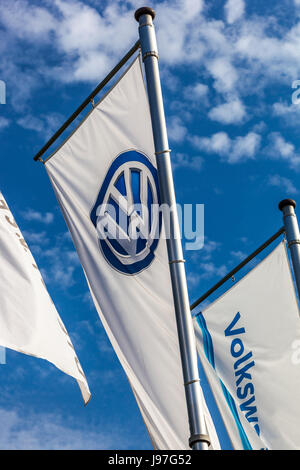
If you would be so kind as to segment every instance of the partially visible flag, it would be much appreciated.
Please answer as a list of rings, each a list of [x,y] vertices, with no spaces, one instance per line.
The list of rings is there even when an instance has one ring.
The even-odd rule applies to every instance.
[[[137,58],[119,81],[45,165],[82,264],[96,308],[116,353],[126,373],[155,449],[187,449],[190,435],[168,261],[166,242],[160,234],[164,229],[159,216],[151,212],[151,208],[159,203],[158,181],[149,107],[140,65]],[[219,443],[207,409],[206,420],[213,447],[218,449]]]
[[[67,331],[48,293],[36,263],[11,213],[2,193],[0,191],[0,345],[22,353],[48,360],[61,370],[77,380],[85,403],[90,400],[90,391],[84,374]]]
[[[299,399],[300,385],[300,328],[299,311],[286,251],[285,242],[281,242],[265,259],[222,296],[195,317],[194,322],[198,353],[230,439],[235,449],[300,449],[300,403]]]

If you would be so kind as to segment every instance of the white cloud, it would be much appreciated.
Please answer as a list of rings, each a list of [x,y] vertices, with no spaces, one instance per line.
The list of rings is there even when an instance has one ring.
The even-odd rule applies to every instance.
[[[66,257],[69,262],[73,265],[81,265],[80,262],[77,252],[75,250],[73,251],[66,251]]]
[[[259,147],[261,138],[257,133],[253,132],[249,132],[246,136],[242,137],[238,137],[234,140],[232,148],[232,152],[227,158],[228,163],[235,163],[249,159],[255,159],[255,155]]]
[[[84,303],[86,303],[91,310],[95,308],[94,303],[91,296],[90,291],[88,291],[83,295],[82,299]]]
[[[46,2],[44,6],[37,7],[26,0],[17,0],[13,2],[5,0],[1,3],[0,24],[4,30],[0,48],[1,58],[0,74],[11,86],[15,84],[14,93],[22,96],[19,88],[26,89],[29,94],[34,87],[40,84],[40,77],[61,82],[79,81],[100,81],[101,78],[133,43],[136,39],[137,33],[137,25],[133,17],[133,11],[127,9],[129,4],[116,0],[104,7],[101,12],[83,2],[76,0],[56,0],[52,3]],[[48,59],[49,51],[45,52],[45,45],[56,53],[56,66],[50,65]],[[27,65],[26,73],[23,72]]]
[[[186,136],[187,134],[187,129],[180,118],[176,116],[168,120],[167,126],[168,130],[168,135],[171,141],[178,142],[182,142]]]
[[[200,171],[202,168],[204,159],[200,156],[192,156],[182,153],[175,152],[171,154],[172,168],[176,171],[177,169],[188,168],[193,170]]]
[[[201,150],[204,150],[209,153],[226,154],[231,150],[232,143],[227,133],[223,132],[214,133],[210,138],[206,137],[200,138],[202,137],[195,136],[191,138],[192,142],[195,146]]]
[[[53,222],[54,218],[53,214],[49,212],[47,212],[44,214],[41,213],[32,209],[28,209],[27,211],[23,212],[22,213],[23,218],[28,221],[37,221],[47,225]]]
[[[219,105],[213,108],[209,111],[208,116],[211,120],[217,121],[223,124],[239,124],[246,120],[245,119],[247,115],[245,108],[243,104],[239,99],[235,99],[235,100]]]
[[[9,105],[13,106],[16,111],[24,113],[25,105],[30,99],[34,91],[40,86],[41,82],[39,69],[35,69],[31,66],[28,70],[25,70],[21,63],[19,64],[21,53],[17,54],[17,58],[15,58],[13,53],[10,51],[18,50],[16,45],[13,41],[10,45],[8,40],[4,40],[6,47],[5,51],[1,53],[0,72],[1,79],[4,79],[7,85],[7,91],[13,90],[9,97]],[[1,41],[1,29],[0,27],[0,43]],[[7,51],[11,52],[8,56]],[[26,63],[25,59],[22,60]]]
[[[215,277],[222,277],[228,272],[226,265],[223,264],[219,266],[212,261],[213,256],[219,251],[222,243],[211,240],[205,239],[203,246],[200,250],[196,251],[191,254],[191,258],[195,264],[196,263],[198,268],[196,272],[190,272],[187,277],[189,285],[192,287],[196,287],[201,280],[208,279]]]
[[[24,237],[25,241],[33,246],[37,245],[40,246],[44,246],[48,244],[49,240],[45,231],[39,232],[35,232],[24,230],[22,233]]]
[[[254,132],[250,132],[244,136],[239,136],[232,139],[224,132],[220,132],[213,135],[209,138],[195,136],[190,139],[193,144],[199,149],[203,150],[209,153],[215,153],[219,155],[223,161],[232,164],[243,162],[247,160],[256,158],[256,154],[259,149],[261,139],[260,135]]]
[[[247,255],[243,252],[239,250],[235,251],[231,251],[230,254],[239,261],[241,261],[245,259]]]
[[[289,105],[285,102],[275,102],[272,107],[273,109],[273,114],[276,116],[284,116],[291,113],[297,112],[298,109],[297,105]]]
[[[273,104],[272,108],[273,112],[273,115],[276,116],[280,117],[284,119],[286,124],[293,127],[294,126],[299,126],[300,122],[300,104],[289,104],[285,102],[280,101]]]
[[[235,67],[230,62],[227,57],[219,57],[211,61],[208,61],[206,64],[207,69],[215,80],[214,85],[215,88],[218,92],[223,93],[231,91],[235,88],[238,78],[238,73]]]
[[[35,41],[38,37],[39,41],[47,40],[49,33],[55,29],[55,19],[51,13],[45,8],[36,6],[25,0],[17,0],[13,1],[2,0],[0,11],[0,20],[13,35],[31,41]]]
[[[265,122],[263,121],[261,121],[259,122],[253,126],[252,131],[258,133],[263,133],[267,130],[267,126]]]
[[[209,89],[207,85],[200,83],[198,83],[193,86],[193,93],[194,97],[199,97],[201,98],[208,94],[208,91]]]
[[[285,177],[276,174],[274,175],[270,175],[268,179],[268,184],[271,186],[280,188],[280,189],[288,194],[297,194],[298,190],[295,186],[291,180]]]
[[[57,113],[50,113],[47,115],[42,115],[39,117],[31,115],[31,114],[23,116],[17,120],[17,124],[25,129],[35,131],[40,134],[46,139],[52,136],[55,131],[59,128],[63,121],[63,116]]]
[[[260,76],[269,87],[272,82],[290,83],[293,80],[298,77],[300,69],[300,58],[297,52],[300,44],[300,23],[295,23],[289,30],[281,27],[272,16],[266,17],[260,17],[256,16],[243,22],[236,38],[235,50],[235,54],[247,61],[247,66],[253,78]],[[275,29],[277,34],[269,32]],[[273,24],[272,28],[269,27]]]
[[[199,102],[200,103],[204,103],[206,106],[208,102],[207,97],[207,96],[209,92],[209,89],[207,85],[200,83],[196,83],[196,84],[188,86],[184,89],[184,98],[192,102],[196,102],[198,107]]]
[[[55,0],[55,4],[59,11],[61,19],[57,21],[56,33],[57,45],[58,50],[61,50],[69,58],[67,66],[57,67],[52,72],[53,77],[57,75],[63,81],[100,81],[101,75],[107,73],[114,64],[120,52],[124,51],[127,45],[129,46],[134,39],[134,19],[129,16],[129,13],[121,14],[125,11],[120,2],[115,2],[115,5],[109,5],[103,9],[101,16],[97,10],[88,5],[76,0],[67,2],[60,0]],[[116,18],[116,9],[119,9],[120,15]]]
[[[274,132],[268,135],[269,140],[269,144],[265,150],[265,153],[271,158],[275,160],[282,160],[287,162],[291,168],[300,168],[300,154],[297,153],[294,144],[285,140],[280,133]]]
[[[214,253],[220,249],[222,243],[211,240],[205,240],[203,247],[199,252],[198,255],[199,255],[198,258],[204,261],[207,261],[211,259]]]
[[[206,280],[216,277],[221,278],[225,276],[227,274],[228,270],[226,266],[227,265],[221,264],[223,265],[218,266],[212,262],[208,262],[206,263],[199,263],[197,273],[189,273],[187,277],[188,283],[193,285],[192,286],[194,287],[198,285],[200,281],[205,279]]]
[[[112,68],[114,64],[112,58],[103,53],[99,51],[90,51],[81,55],[71,73],[65,75],[65,81],[72,81],[74,80],[79,81],[84,81],[99,80],[99,69],[104,73],[108,72],[110,68]]]
[[[227,0],[225,7],[227,22],[207,17],[211,10],[200,0],[164,0],[153,4],[157,12],[155,22],[162,68],[165,75],[176,76],[175,66],[187,65],[192,73],[202,70],[225,102],[210,110],[210,118],[224,124],[237,124],[245,121],[248,113],[242,101],[243,96],[258,93],[275,81],[289,83],[300,76],[300,22],[295,21],[290,28],[278,24],[275,15],[244,15],[244,0]],[[38,6],[24,0],[2,0],[0,16],[0,52],[1,56],[0,75],[14,92],[11,98],[14,107],[20,109],[29,101],[31,94],[41,86],[47,87],[50,81],[65,82],[98,82],[131,46],[137,38],[137,25],[133,17],[134,9],[140,5],[136,0],[125,2],[115,0],[99,3],[95,1],[61,0],[39,2]],[[207,99],[207,86],[200,83],[193,90],[193,97],[199,101]],[[36,122],[35,126],[45,133],[45,125]],[[172,80],[172,86],[180,87],[176,80]],[[55,62],[47,60],[55,56]]]
[[[62,289],[68,288],[74,285],[75,281],[74,277],[76,270],[80,265],[78,257],[74,250],[72,242],[69,236],[64,233],[56,236],[50,246],[50,242],[45,231],[41,232],[23,231],[24,237],[33,253],[44,279],[46,283],[53,284]]]
[[[156,4],[155,8],[157,15],[155,22],[157,29],[157,33],[160,55],[163,61],[168,64],[183,63],[187,62],[191,63],[195,60],[199,60],[202,55],[204,48],[199,39],[199,24],[203,7],[202,0],[179,0],[170,2],[166,1]]]
[[[244,0],[227,0],[225,7],[226,19],[229,24],[233,23],[239,19],[244,15],[245,7],[245,5]]]
[[[41,270],[46,283],[53,284],[58,286],[63,289],[68,288],[75,284],[74,276],[75,268],[79,265],[78,260],[71,256],[69,256],[70,251],[56,245],[55,247],[44,250],[39,250],[39,254],[38,258],[41,258],[41,266],[43,266]]]
[[[200,50],[206,62],[211,63],[211,60],[213,57],[218,58],[223,57],[227,59],[231,57],[233,51],[232,46],[230,42],[230,38],[227,37],[225,26],[223,21],[216,20],[212,19],[202,18],[198,18],[197,20],[199,24],[198,29],[199,33],[199,37],[193,38],[198,42],[193,46],[196,50],[200,45]]]
[[[66,289],[70,287],[75,283],[74,279],[74,275],[75,267],[73,266],[66,266],[60,261],[59,261],[57,257],[55,263],[52,264],[51,270],[49,273],[49,269],[43,268],[42,272],[45,278],[45,282],[53,283],[59,286],[63,289]]]
[[[104,434],[101,430],[91,427],[77,427],[74,420],[67,420],[58,414],[35,413],[31,412],[21,413],[17,408],[8,410],[0,408],[1,431],[0,438],[0,448],[4,450],[39,450],[46,449],[53,450],[58,449],[62,450],[77,449],[113,449],[115,444],[115,439],[113,434]],[[125,444],[127,438],[125,436],[124,443]]]
[[[280,156],[285,159],[289,159],[293,154],[295,149],[294,145],[288,142],[278,133],[273,133],[269,135],[272,142],[274,152],[277,151],[279,152],[279,158]]]
[[[43,132],[44,130],[44,124],[41,119],[37,118],[36,116],[28,115],[27,116],[23,116],[23,117],[18,119],[17,124],[26,129],[33,130],[37,132]]]
[[[59,82],[86,81],[99,81],[137,38],[137,25],[133,17],[134,10],[139,4],[134,0],[127,2],[116,0],[106,2],[99,8],[98,2],[85,2],[78,0],[56,0],[52,2],[42,2],[37,6],[25,0],[2,0],[0,16],[0,51],[1,55],[0,74],[14,89],[13,104],[19,106],[28,99],[35,88],[53,78]],[[300,76],[300,59],[298,51],[300,46],[300,26],[297,22],[290,28],[280,29],[274,16],[244,16],[244,2],[240,0],[228,0],[225,6],[226,17],[229,23],[207,17],[209,9],[203,7],[203,0],[165,0],[152,4],[158,13],[155,21],[162,67],[187,64],[193,71],[200,67],[214,80],[213,87],[228,100],[228,93],[235,93],[235,98],[230,100],[235,104],[236,118],[233,122],[239,121],[245,113],[240,103],[240,96],[246,92],[254,94],[272,80],[282,81]],[[211,112],[218,117],[221,113],[221,122],[226,122],[222,108]],[[48,52],[56,56],[56,66],[49,65]],[[199,86],[195,91],[195,96],[204,97],[205,88]],[[51,49],[45,53],[45,45]],[[15,52],[8,55],[7,50]]]
[[[61,20],[58,24],[57,37],[59,45],[65,53],[80,52],[84,52],[97,49],[102,44],[106,42],[105,34],[106,32],[106,26],[104,18],[93,8],[82,2],[76,1],[69,1],[55,0],[54,2],[58,9],[61,15]]]
[[[5,118],[1,116],[0,117],[0,131],[6,128],[10,125],[10,123],[9,119]]]

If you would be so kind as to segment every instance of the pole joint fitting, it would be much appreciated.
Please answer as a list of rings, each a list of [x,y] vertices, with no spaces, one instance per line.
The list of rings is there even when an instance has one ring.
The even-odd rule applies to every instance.
[[[200,384],[200,379],[198,379],[200,378],[189,381],[185,383],[184,382],[184,386],[187,386],[194,383],[199,382]]]
[[[288,246],[289,248],[293,245],[300,245],[300,240],[298,239],[296,240],[292,240],[288,242]]]
[[[145,26],[153,27],[153,23],[147,22],[148,21],[145,22],[140,24],[139,27],[140,28],[144,27]]]
[[[294,212],[290,212],[288,213],[287,213],[283,215],[283,219],[287,218],[288,217],[296,217],[296,214]]]
[[[208,446],[211,444],[209,436],[206,434],[193,434],[189,439],[189,444],[190,448],[193,448],[193,445],[198,442],[205,442],[209,445]]]
[[[170,266],[172,264],[181,263],[185,263],[185,259],[181,259],[177,260],[173,260],[169,262]]]
[[[165,149],[167,150],[158,151],[160,152],[155,152],[156,157],[157,156],[165,153],[171,153],[171,150],[169,149]]]
[[[145,52],[142,57],[143,62],[144,62],[146,58],[153,56],[157,58],[158,61],[159,58],[158,53],[155,51],[147,51],[149,52]]]

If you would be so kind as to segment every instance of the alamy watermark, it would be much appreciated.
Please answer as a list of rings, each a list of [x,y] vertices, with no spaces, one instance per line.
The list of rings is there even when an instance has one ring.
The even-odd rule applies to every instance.
[[[0,346],[0,365],[6,364],[6,349],[4,347]]]
[[[299,365],[300,363],[300,341],[299,339],[295,339],[297,340],[294,340],[291,346],[293,351],[291,358],[291,361],[293,365]]]
[[[128,255],[133,255],[132,250],[138,245],[133,241],[144,240],[148,246],[155,240],[162,238],[166,240],[172,238],[184,240],[184,248],[187,250],[198,250],[202,248],[204,244],[204,204],[178,204],[173,207],[166,204],[152,204],[149,206],[145,204],[133,204],[129,206],[124,198],[114,202],[101,204],[97,207],[96,214],[96,227],[99,240],[113,240],[117,242]],[[179,220],[179,228],[175,222],[177,216]]]
[[[4,81],[2,80],[0,80],[0,104],[6,104],[6,85]]]
[[[295,89],[296,89],[292,94],[292,95],[291,99],[292,103],[297,105],[300,104],[300,80],[294,80],[292,83],[292,88]]]

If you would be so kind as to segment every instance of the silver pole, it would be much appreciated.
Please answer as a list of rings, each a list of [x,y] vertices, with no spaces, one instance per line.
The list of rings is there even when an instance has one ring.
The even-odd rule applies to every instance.
[[[297,218],[295,213],[296,203],[293,199],[284,199],[279,204],[279,208],[283,213],[283,219],[287,238],[288,246],[290,250],[293,268],[296,283],[298,292],[298,297],[300,301],[300,237],[298,223]]]
[[[161,202],[171,208],[170,225],[170,236],[167,240],[168,255],[177,325],[187,406],[191,436],[189,440],[190,447],[195,450],[207,450],[209,441],[205,425],[201,392],[197,361],[196,346],[188,295],[186,278],[177,211],[170,157],[163,102],[158,65],[158,56],[155,32],[152,20],[156,17],[154,10],[148,7],[142,7],[135,12],[135,17],[139,24],[139,32],[146,77],[151,116],[161,198]]]

